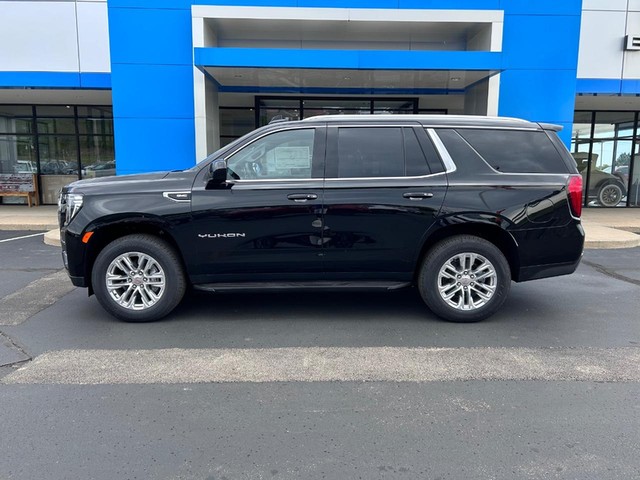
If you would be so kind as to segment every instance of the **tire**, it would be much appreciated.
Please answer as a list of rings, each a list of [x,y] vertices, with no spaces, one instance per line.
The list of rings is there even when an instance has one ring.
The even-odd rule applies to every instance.
[[[106,246],[97,257],[92,270],[92,286],[99,302],[105,310],[118,319],[129,322],[145,322],[158,320],[171,312],[179,303],[183,297],[187,283],[180,259],[174,249],[168,244],[156,236],[144,234],[135,234],[119,238]]]
[[[505,257],[497,247],[485,239],[470,235],[459,235],[442,240],[429,250],[422,263],[418,278],[418,288],[423,300],[434,314],[447,321],[465,323],[481,321],[489,317],[502,306],[508,295],[511,283],[511,274],[509,265]]]
[[[611,182],[603,185],[599,188],[597,196],[597,203],[602,206],[609,207],[614,207],[618,205],[622,199],[624,195],[623,189],[620,185],[616,183]]]

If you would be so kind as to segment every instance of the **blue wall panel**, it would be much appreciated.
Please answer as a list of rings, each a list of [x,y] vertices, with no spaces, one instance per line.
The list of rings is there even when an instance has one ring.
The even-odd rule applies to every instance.
[[[143,116],[149,118],[194,118],[193,73],[193,67],[189,65],[150,65],[128,64],[113,64],[114,87],[113,94],[114,101],[118,106],[114,115],[123,118],[133,118]]]
[[[111,88],[111,77],[110,73],[89,72],[45,72],[23,71],[4,71],[0,73],[0,88],[53,88],[76,89],[86,88],[91,89],[107,89]]]
[[[189,10],[177,10],[142,8],[114,8],[109,6],[109,16],[111,63],[166,64],[188,64],[192,62],[191,15]]]
[[[124,161],[120,152],[116,149],[117,159],[117,174],[125,174],[188,168],[194,165],[194,149],[195,139],[193,119],[162,119],[142,117],[138,118],[121,118],[117,119],[118,129],[115,135],[119,146],[125,146]]]
[[[139,0],[108,0],[112,73],[115,141],[117,174],[121,174],[188,167],[194,165],[195,151],[193,72],[193,57],[190,2],[182,0],[175,1],[143,2]]]
[[[573,119],[575,96],[575,72],[570,70],[506,70],[501,75],[501,84],[499,104],[499,115],[517,117],[539,122],[546,122],[567,125],[571,125]],[[571,126],[562,132],[562,138],[567,142],[570,138]]]
[[[580,14],[582,7],[582,0],[500,0],[500,8],[505,9],[509,14],[532,15],[573,15]]]
[[[590,78],[586,79],[577,79],[576,93],[593,94],[597,93],[604,94],[622,94],[622,80],[618,79],[595,79]]]
[[[506,15],[504,24],[503,63],[504,68],[511,69],[570,69],[574,71],[577,67],[578,41],[580,30],[580,16],[520,15]]]
[[[499,115],[520,117],[535,121],[555,123],[565,126],[560,135],[564,142],[569,146],[574,112],[581,9],[581,1],[569,0],[561,2],[550,0],[531,2],[523,0],[501,0],[505,10],[503,45],[503,72],[500,79]]]

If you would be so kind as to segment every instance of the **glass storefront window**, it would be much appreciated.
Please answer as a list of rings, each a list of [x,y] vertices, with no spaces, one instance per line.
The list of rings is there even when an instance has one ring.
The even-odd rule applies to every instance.
[[[594,133],[594,138],[622,138],[624,137],[631,138],[633,134],[634,112],[596,112],[596,117]]]
[[[58,193],[62,187],[78,179],[78,167],[77,160],[78,156],[77,145],[77,137],[74,135],[39,135],[39,142],[40,172],[41,194],[43,203],[48,204],[55,204],[57,201]]]
[[[293,121],[300,120],[300,110],[297,108],[293,108],[281,107],[279,108],[260,108],[260,126],[267,124],[276,118],[288,118]]]
[[[78,155],[76,137],[71,135],[58,136],[50,135],[40,135],[39,140],[40,172],[43,175],[74,174],[77,175],[78,171],[77,163]]]
[[[43,106],[36,106],[36,116],[41,117],[75,117],[75,109],[73,106],[61,105],[45,105]]]
[[[0,105],[0,133],[17,134],[33,134],[33,129],[32,110],[31,106],[25,106],[19,105],[15,106],[11,105]]]
[[[285,97],[259,97],[257,101],[259,112],[259,126],[265,125],[278,116],[287,117],[294,120],[322,115],[351,115],[376,114],[409,114],[417,112],[418,100],[414,98],[361,98],[327,97],[312,98],[296,97],[289,98]],[[430,109],[428,113],[446,113],[446,111],[435,112]]]
[[[232,140],[252,131],[255,127],[255,113],[254,109],[242,108],[228,108],[220,107],[220,135],[222,139],[230,139]]]
[[[79,140],[80,144],[81,172],[82,178],[89,178],[115,175],[115,162],[113,136],[103,136],[91,135],[89,136],[80,136]]]
[[[109,135],[113,135],[113,119],[109,118],[78,118],[78,129],[80,134]]]
[[[37,160],[34,137],[30,136],[4,135],[0,135],[0,173],[37,173]]]
[[[594,118],[594,112],[575,112],[571,151],[583,179],[585,198],[585,205],[597,207],[612,207],[638,204],[632,197],[638,192],[630,175],[630,168],[633,161],[632,149],[636,112],[597,111],[595,115],[595,122],[590,121]]]
[[[633,149],[633,154],[629,163],[629,166],[623,166],[618,169],[620,173],[627,176],[629,181],[628,196],[628,205],[637,207],[640,206],[640,146],[637,139]]]
[[[56,203],[58,190],[63,186],[81,177],[103,176],[115,174],[114,140],[113,133],[113,114],[111,106],[34,105],[0,105],[0,173],[39,173],[40,177],[42,202],[46,204]],[[12,203],[11,199],[4,198],[2,202]]]
[[[70,134],[72,135],[76,133],[75,120],[74,118],[42,118],[38,117],[36,120],[37,130],[39,134]]]
[[[78,117],[106,118],[112,118],[113,114],[112,107],[108,106],[78,106],[77,111]]]
[[[415,100],[411,99],[401,99],[397,100],[373,100],[373,110],[374,114],[412,114],[417,106]]]

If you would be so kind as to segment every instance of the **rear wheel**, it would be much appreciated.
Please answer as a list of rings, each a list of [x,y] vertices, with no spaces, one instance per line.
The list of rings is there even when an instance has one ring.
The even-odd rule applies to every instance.
[[[601,186],[598,192],[597,200],[600,205],[607,207],[613,207],[618,205],[622,199],[623,195],[623,190],[621,186],[616,183],[608,183]]]
[[[470,235],[458,235],[444,240],[435,245],[425,257],[419,274],[418,285],[421,296],[429,308],[437,315],[446,320],[456,322],[473,322],[485,319],[497,311],[505,301],[510,288],[511,276],[508,262],[500,250],[487,240]]]
[[[186,286],[186,282],[181,263],[175,251],[167,243],[155,236],[143,234],[137,234],[120,238],[106,246],[97,257],[92,272],[92,284],[97,298],[103,308],[119,319],[130,322],[141,322],[158,320],[173,310],[183,297]]]

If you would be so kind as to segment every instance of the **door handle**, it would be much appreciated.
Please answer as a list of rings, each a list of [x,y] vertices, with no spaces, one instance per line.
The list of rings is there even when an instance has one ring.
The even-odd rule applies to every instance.
[[[300,193],[298,194],[291,194],[287,195],[287,199],[297,202],[305,202],[309,200],[314,200],[318,198],[318,195],[313,193]]]
[[[435,195],[433,193],[419,192],[409,192],[403,194],[403,197],[412,200],[421,200],[427,198],[431,198]]]

